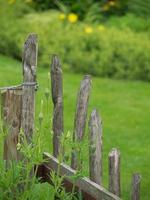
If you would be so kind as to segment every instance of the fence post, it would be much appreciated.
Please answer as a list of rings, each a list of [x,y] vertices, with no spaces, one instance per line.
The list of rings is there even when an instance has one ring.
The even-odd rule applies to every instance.
[[[109,154],[109,191],[116,195],[120,197],[121,196],[120,181],[120,153],[117,149],[113,148],[111,152]]]
[[[37,57],[37,35],[35,34],[29,34],[29,35],[26,40],[24,45],[23,60],[23,84],[22,91],[23,89],[22,100],[22,117],[21,126],[26,136],[28,143],[30,143],[32,139],[32,137],[34,126],[34,120],[35,100],[35,95],[36,77]]]
[[[133,174],[132,181],[132,187],[131,196],[131,200],[140,200],[140,187],[141,175],[139,174]]]
[[[6,161],[6,165],[7,169],[9,165],[9,161],[16,160],[16,161],[20,159],[20,156],[18,151],[17,150],[18,137],[21,124],[21,109],[22,99],[22,95],[21,91],[17,90],[5,90],[1,95],[2,104],[1,105],[2,118],[3,122],[4,134],[6,134],[4,142],[4,154],[3,156]]]
[[[82,81],[81,82],[80,89],[78,93],[77,102],[75,117],[74,122],[73,143],[74,142],[80,142],[82,139],[84,134],[86,122],[87,114],[88,102],[91,85],[91,79],[89,75],[85,75]],[[77,169],[77,167],[81,168],[81,163],[78,163],[78,158],[77,151],[74,149],[73,149],[71,162],[71,166],[73,169]]]
[[[96,183],[100,185],[102,184],[102,122],[96,109],[92,111],[89,122],[89,163],[90,179]]]
[[[59,59],[57,55],[53,55],[52,57],[51,72],[51,84],[52,100],[54,105],[53,118],[53,154],[56,158],[60,152],[60,137],[63,132],[63,87],[62,72],[61,65]]]

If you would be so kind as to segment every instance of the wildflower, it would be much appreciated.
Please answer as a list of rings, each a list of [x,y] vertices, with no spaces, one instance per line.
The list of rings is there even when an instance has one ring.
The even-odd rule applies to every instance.
[[[41,103],[41,109],[42,111],[44,101],[43,100],[42,98]]]
[[[69,130],[66,135],[66,139],[70,138],[71,136],[71,132]]]
[[[62,12],[59,16],[60,21],[61,20],[64,20],[66,17],[67,16],[63,13]]]
[[[16,146],[18,151],[21,149],[21,144],[19,142]]]
[[[109,9],[109,5],[107,4],[105,4],[102,8],[103,11],[108,11]]]
[[[41,111],[39,114],[39,120],[40,126],[42,124],[43,118],[43,113]]]
[[[47,87],[45,90],[45,96],[48,101],[50,94],[50,92],[48,88]]]
[[[68,21],[71,23],[76,23],[78,19],[78,15],[74,14],[75,13],[70,13],[68,16]]]
[[[41,125],[44,117],[43,116],[43,111],[42,113],[43,107],[43,100],[41,100],[41,110],[39,114],[39,124]]]
[[[99,25],[98,28],[99,31],[101,32],[105,31],[105,26],[101,25]]]
[[[54,133],[52,129],[50,132],[53,137]]]
[[[25,138],[25,135],[23,129],[21,127],[19,134],[19,141],[18,144],[21,140],[23,142]]]
[[[93,31],[92,27],[85,27],[84,32],[85,30],[85,33],[89,34],[93,32]]]
[[[50,72],[48,72],[48,79],[50,79]]]

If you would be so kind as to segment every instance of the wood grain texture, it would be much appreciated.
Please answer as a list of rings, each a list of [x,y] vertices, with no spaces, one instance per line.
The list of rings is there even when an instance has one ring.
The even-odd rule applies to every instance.
[[[35,86],[33,85],[29,85],[31,82],[31,84],[36,82],[36,78],[37,58],[37,35],[35,34],[29,34],[29,35],[26,40],[24,45],[23,60],[23,80],[24,84],[22,90],[23,88],[22,105],[22,122],[21,126],[26,136],[28,143],[30,143],[32,139],[32,135],[34,130],[34,120],[35,100]]]
[[[53,105],[54,105],[53,112],[53,154],[56,158],[60,152],[60,139],[61,135],[63,132],[63,87],[62,72],[61,65],[59,59],[57,55],[53,55],[52,59],[51,70],[51,89]]]
[[[96,183],[100,185],[102,184],[102,122],[101,118],[100,118],[97,110],[96,109],[92,111],[89,122],[89,165],[90,179]]]
[[[121,195],[120,180],[120,153],[117,149],[113,148],[111,152],[109,154],[109,191],[120,197]]]
[[[6,160],[6,167],[10,166],[9,165],[9,162],[13,160],[17,160],[16,161],[20,159],[20,155],[18,151],[17,152],[17,147],[19,134],[21,123],[21,115],[22,97],[22,93],[19,91],[12,90],[8,90],[4,92],[3,92],[1,96],[2,100],[2,106],[1,110],[2,112],[2,116],[4,132],[6,135],[4,142],[4,160]]]
[[[141,175],[137,173],[135,174],[133,174],[132,181],[132,187],[131,196],[131,200],[140,200],[140,189]]]
[[[88,105],[89,97],[91,86],[91,79],[89,75],[86,75],[81,82],[79,92],[78,91],[77,103],[75,116],[74,123],[73,141],[74,142],[80,142],[83,138],[85,130],[87,115]],[[72,157],[71,162],[71,167],[74,169],[80,168],[81,163],[77,162],[79,161],[77,153],[75,149],[73,149]]]
[[[51,171],[56,171],[56,173],[59,166],[60,168],[60,176],[64,176],[64,182],[63,186],[65,187],[66,191],[71,192],[72,188],[74,183],[72,178],[70,177],[76,175],[76,171],[71,168],[67,165],[63,163],[59,163],[59,161],[54,157],[47,153],[44,153],[44,158],[46,162],[44,164],[43,162],[43,167],[40,166],[41,173],[40,171],[39,174],[40,175],[43,177],[42,181],[45,182],[45,181],[51,183],[49,174],[50,174]],[[113,194],[109,192],[103,187],[93,182],[88,178],[83,177],[85,178],[80,178],[75,182],[76,190],[80,191],[82,192],[83,200],[120,200],[120,198]]]

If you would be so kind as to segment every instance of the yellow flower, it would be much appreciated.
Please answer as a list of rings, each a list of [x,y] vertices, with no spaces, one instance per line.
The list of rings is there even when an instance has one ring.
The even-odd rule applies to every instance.
[[[99,25],[98,28],[99,31],[102,32],[106,30],[105,26],[101,25]]]
[[[114,1],[109,1],[109,5],[111,6],[115,6],[116,2]]]
[[[71,23],[76,23],[78,19],[78,15],[74,14],[75,13],[70,13],[68,16],[68,21]]]
[[[59,16],[60,21],[61,20],[64,20],[66,17],[67,16],[63,13],[62,12]]]
[[[85,33],[89,34],[93,32],[93,31],[92,27],[88,27],[90,26],[86,27],[85,26],[84,32],[85,30]]]
[[[102,8],[103,11],[108,11],[109,9],[109,5],[107,4],[105,4]]]
[[[14,4],[16,0],[9,0],[8,3],[10,4]]]
[[[21,144],[19,143],[18,142],[17,147],[16,145],[18,152],[21,148]]]
[[[66,135],[66,139],[70,138],[71,136],[71,134],[69,130]]]

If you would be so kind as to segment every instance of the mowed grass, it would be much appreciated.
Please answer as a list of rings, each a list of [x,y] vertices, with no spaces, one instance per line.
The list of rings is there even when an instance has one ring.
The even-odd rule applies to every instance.
[[[150,184],[150,173],[149,169],[150,165],[150,112],[150,84],[142,82],[134,82],[118,80],[112,80],[100,78],[96,78],[92,77],[92,87],[89,104],[88,117],[93,108],[97,108],[102,118],[103,124],[103,177],[104,186],[107,187],[108,183],[108,152],[114,147],[118,148],[121,153],[121,176],[122,198],[127,200],[130,199],[131,179],[131,173],[138,172],[142,175],[141,190],[141,200],[150,200],[150,192],[149,188]],[[69,130],[73,130],[75,106],[76,106],[76,98],[78,89],[83,75],[63,73],[64,83],[64,117],[65,131]],[[22,70],[21,63],[9,58],[0,55],[0,87],[8,85],[12,85],[20,83],[22,79]],[[37,78],[40,85],[36,98],[36,119],[38,119],[38,114],[40,111],[40,102],[42,98],[44,101],[44,109],[47,109],[46,99],[44,93],[48,83],[48,69],[42,69],[42,67],[38,66],[38,74]],[[52,142],[50,138],[50,133],[47,131],[43,132],[43,139],[46,143],[44,149],[48,151],[52,148]],[[84,146],[83,152],[85,153],[84,166],[84,174],[88,175],[88,148]],[[50,118],[52,118],[52,103],[49,103],[49,111],[46,115]],[[86,129],[86,137],[88,134],[88,129]]]

